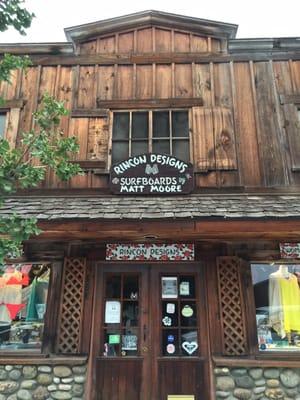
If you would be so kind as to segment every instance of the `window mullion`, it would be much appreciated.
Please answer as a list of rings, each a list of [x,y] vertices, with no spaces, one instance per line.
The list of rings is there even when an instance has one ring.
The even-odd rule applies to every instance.
[[[173,111],[169,110],[169,133],[170,149],[170,154],[173,155],[173,151],[172,134],[172,112]]]
[[[129,115],[129,157],[131,157],[132,153],[132,113],[130,110]]]
[[[148,150],[151,154],[152,153],[153,147],[153,115],[153,111],[149,111],[149,123],[148,140]]]

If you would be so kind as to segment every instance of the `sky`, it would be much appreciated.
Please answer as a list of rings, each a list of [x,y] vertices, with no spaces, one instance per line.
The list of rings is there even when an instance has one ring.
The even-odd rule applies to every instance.
[[[282,2],[271,0],[193,0],[125,0],[110,0],[106,1],[92,0],[25,0],[24,4],[27,9],[35,13],[36,17],[33,22],[31,28],[27,30],[27,36],[22,36],[12,30],[0,33],[0,43],[42,42],[62,42],[66,41],[63,28],[69,27],[150,9],[217,21],[232,23],[239,25],[237,38],[288,37],[300,37],[300,25],[299,21],[300,7],[300,0],[286,0]]]

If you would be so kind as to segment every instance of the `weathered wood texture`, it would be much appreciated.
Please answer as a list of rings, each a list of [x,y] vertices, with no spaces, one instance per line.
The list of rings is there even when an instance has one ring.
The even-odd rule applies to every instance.
[[[8,103],[7,136],[13,145],[20,142],[22,132],[34,127],[32,112],[36,110],[43,95],[46,91],[64,101],[68,110],[73,111],[72,115],[63,118],[61,127],[65,135],[76,135],[81,147],[76,160],[102,161],[106,167],[103,171],[109,167],[111,114],[114,109],[181,108],[191,110],[190,127],[192,134],[191,159],[197,171],[196,180],[198,187],[221,187],[244,186],[249,187],[299,185],[300,181],[299,104],[293,101],[300,95],[300,60],[262,61],[249,61],[208,62],[205,57],[210,52],[224,52],[224,43],[211,38],[200,37],[194,34],[160,27],[140,27],[135,30],[97,38],[81,44],[77,50],[81,57],[91,57],[103,54],[112,59],[104,64],[76,65],[43,65],[30,67],[26,74],[18,71],[13,74],[10,85],[0,83],[0,95],[12,103]],[[61,183],[49,172],[43,187],[58,188],[88,188],[105,187],[105,180],[90,169],[85,175],[73,179],[68,183]],[[144,63],[120,63],[123,54],[145,55]],[[164,55],[169,54],[167,62],[147,61],[147,53]],[[177,53],[189,55],[190,62],[176,62]],[[19,107],[12,102],[19,99],[24,99],[24,105]],[[199,62],[200,54],[205,58]]]
[[[79,45],[78,50],[78,54],[114,54],[118,53],[123,54],[146,53],[157,52],[155,53],[174,52],[191,53],[208,52],[219,52],[223,49],[222,41],[214,38],[207,37],[203,37],[193,33],[178,30],[159,27],[142,27],[144,28],[117,33],[102,37],[97,37]]]

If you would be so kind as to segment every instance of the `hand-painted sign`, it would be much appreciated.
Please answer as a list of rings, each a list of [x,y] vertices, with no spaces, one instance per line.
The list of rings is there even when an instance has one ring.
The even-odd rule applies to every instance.
[[[186,194],[192,192],[194,185],[194,181],[193,168],[192,164],[188,163],[170,155],[166,155],[150,153],[136,156],[130,158],[112,166],[110,177],[110,187],[112,192],[118,194],[131,194],[135,195],[156,194]]]
[[[280,253],[282,258],[289,258],[296,259],[300,258],[300,243],[280,243]]]
[[[106,244],[106,260],[153,260],[176,261],[190,261],[194,260],[194,244],[172,244],[168,245],[162,244],[152,244]]]

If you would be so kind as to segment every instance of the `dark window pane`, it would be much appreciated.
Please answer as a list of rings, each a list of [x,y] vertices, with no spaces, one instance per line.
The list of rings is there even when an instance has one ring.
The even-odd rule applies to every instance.
[[[174,329],[167,329],[163,331],[163,343],[162,354],[165,356],[176,356],[180,355],[181,351],[179,345],[178,330]]]
[[[138,349],[139,337],[138,339],[139,333],[139,329],[137,328],[127,327],[127,328],[123,330],[122,341],[122,346],[121,348],[122,352],[122,356],[137,356],[138,354]]]
[[[129,154],[129,143],[127,142],[113,142],[112,147],[112,164],[118,163],[119,162],[128,158]]]
[[[119,275],[115,275],[117,276],[109,276],[107,277],[106,286],[106,298],[120,298],[121,296],[121,276]]]
[[[123,303],[123,309],[122,322],[124,326],[129,327],[137,327],[138,325],[139,311],[138,303],[135,301],[128,301]]]
[[[125,139],[129,137],[129,113],[114,113],[113,126],[113,139]]]
[[[181,298],[186,299],[191,298],[195,298],[195,280],[194,276],[186,275],[187,276],[184,275],[180,276],[179,285],[179,294]]]
[[[187,140],[174,140],[173,143],[173,155],[182,160],[188,162],[190,158],[189,156],[190,150],[189,145],[189,141]]]
[[[148,138],[148,127],[149,129],[148,122],[148,112],[136,112],[132,114],[132,138]]]
[[[169,112],[153,112],[153,137],[169,137]]]
[[[145,153],[149,152],[148,151],[148,141],[134,141],[136,142],[132,142],[131,155],[133,156]]]
[[[180,312],[181,322],[181,326],[188,327],[196,327],[197,325],[196,305],[195,302],[181,302],[181,308]]]
[[[173,137],[189,137],[188,118],[188,112],[184,111],[176,111],[172,112],[172,131]]]
[[[154,140],[153,143],[153,153],[159,153],[166,154],[170,154],[170,144],[169,140]]]
[[[198,353],[198,335],[196,330],[182,330],[181,333],[181,345],[182,355],[185,356],[196,356]]]
[[[4,137],[5,129],[6,117],[6,113],[1,113],[0,116],[0,138],[3,138]]]
[[[139,290],[139,280],[138,276],[132,275],[134,276],[128,276],[124,277],[124,281],[123,296],[125,299],[138,300]]]

